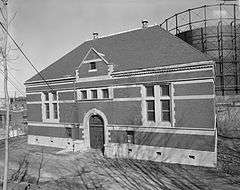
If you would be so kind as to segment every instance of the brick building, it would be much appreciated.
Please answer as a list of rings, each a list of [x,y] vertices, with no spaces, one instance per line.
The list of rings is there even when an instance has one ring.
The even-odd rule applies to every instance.
[[[41,73],[51,87],[51,89],[36,75],[26,81],[27,105],[29,126],[28,127],[28,143],[33,144],[65,148],[71,150],[86,150],[90,148],[101,149],[107,157],[121,157],[148,160],[213,167],[217,161],[216,134],[214,100],[214,63],[203,54],[180,39],[167,32],[158,26],[147,27],[146,22],[142,28],[130,31],[99,38],[95,32],[93,39],[85,42],[42,71]]]
[[[10,98],[10,130],[18,129],[24,131],[27,123],[27,113],[26,102],[26,98],[24,97],[19,97],[15,98]],[[4,128],[5,126],[6,114],[6,110],[4,102],[4,98],[3,100],[1,105],[0,103],[0,128]]]

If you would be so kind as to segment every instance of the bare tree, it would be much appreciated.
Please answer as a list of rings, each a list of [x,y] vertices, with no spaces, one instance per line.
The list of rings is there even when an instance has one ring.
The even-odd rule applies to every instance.
[[[43,169],[44,159],[44,150],[42,147],[41,152],[41,157],[39,165],[37,178],[36,183],[38,185],[40,180],[41,174],[41,170]]]

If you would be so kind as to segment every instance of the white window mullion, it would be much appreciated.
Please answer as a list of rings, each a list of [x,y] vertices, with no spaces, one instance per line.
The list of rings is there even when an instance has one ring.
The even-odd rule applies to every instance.
[[[49,93],[49,105],[50,119],[49,117],[50,120],[54,118],[53,111],[53,103],[52,105],[53,99],[53,94],[51,93]]]
[[[171,126],[174,127],[175,125],[175,110],[174,95],[174,87],[172,82],[170,85],[170,101],[171,107],[170,112],[171,122]]]
[[[58,117],[57,115],[59,121],[60,119],[60,115],[59,108],[59,104],[58,91],[57,93],[57,101],[56,99],[57,107],[57,111]],[[74,93],[75,93],[75,92],[74,91]]]
[[[91,95],[91,90],[89,89],[87,89],[87,99],[91,99],[92,98]]]
[[[142,111],[142,121],[143,125],[146,125],[147,123],[147,108],[146,103],[147,105],[146,100],[146,89],[144,85],[141,85],[141,91],[142,99],[141,103]]]
[[[160,87],[159,85],[155,85],[154,88],[154,93],[155,97],[154,95],[155,105],[155,120],[156,124],[159,124],[161,121],[161,104],[160,99],[161,93],[160,95],[161,91],[160,93]]]
[[[78,88],[76,91],[77,91],[77,100],[81,100],[81,92]]]
[[[96,89],[97,91],[97,99],[103,99],[103,97],[102,90],[100,89]]]
[[[42,102],[41,100],[42,104],[42,121],[45,121],[46,119],[46,112],[45,99],[45,95],[42,91],[41,96],[41,98]]]
[[[113,87],[112,86],[108,88],[109,90],[109,98],[112,99],[114,98],[114,93],[113,95],[114,91],[113,93]]]

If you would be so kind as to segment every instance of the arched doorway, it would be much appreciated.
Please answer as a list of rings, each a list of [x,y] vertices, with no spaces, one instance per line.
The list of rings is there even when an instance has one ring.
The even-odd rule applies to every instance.
[[[90,141],[90,147],[94,149],[101,149],[102,153],[104,150],[104,141],[105,143],[104,134],[104,122],[101,116],[99,115],[92,115],[89,119],[89,123]]]

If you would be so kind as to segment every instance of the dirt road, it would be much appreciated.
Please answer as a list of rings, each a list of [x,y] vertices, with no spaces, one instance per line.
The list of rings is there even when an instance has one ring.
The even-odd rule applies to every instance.
[[[20,167],[24,171],[20,166],[25,158],[26,165],[25,168],[27,172],[24,178],[20,180],[15,177],[15,182],[12,182],[10,187],[15,189],[24,187],[28,182],[32,184],[31,189],[49,189],[53,190],[66,189],[131,189],[141,189],[145,190],[150,189],[165,189],[169,190],[180,189],[189,189],[193,190],[204,189],[229,190],[240,189],[240,174],[227,174],[222,168],[223,159],[224,155],[220,154],[218,168],[210,168],[187,166],[175,164],[156,163],[143,161],[120,159],[108,159],[102,156],[100,152],[92,150],[87,152],[77,153],[59,154],[60,149],[54,148],[33,146],[27,145],[26,137],[15,138],[10,143],[10,178],[16,174]],[[4,148],[3,144],[0,144],[0,175],[3,175]],[[39,185],[34,185],[39,177],[40,175],[40,181]]]

